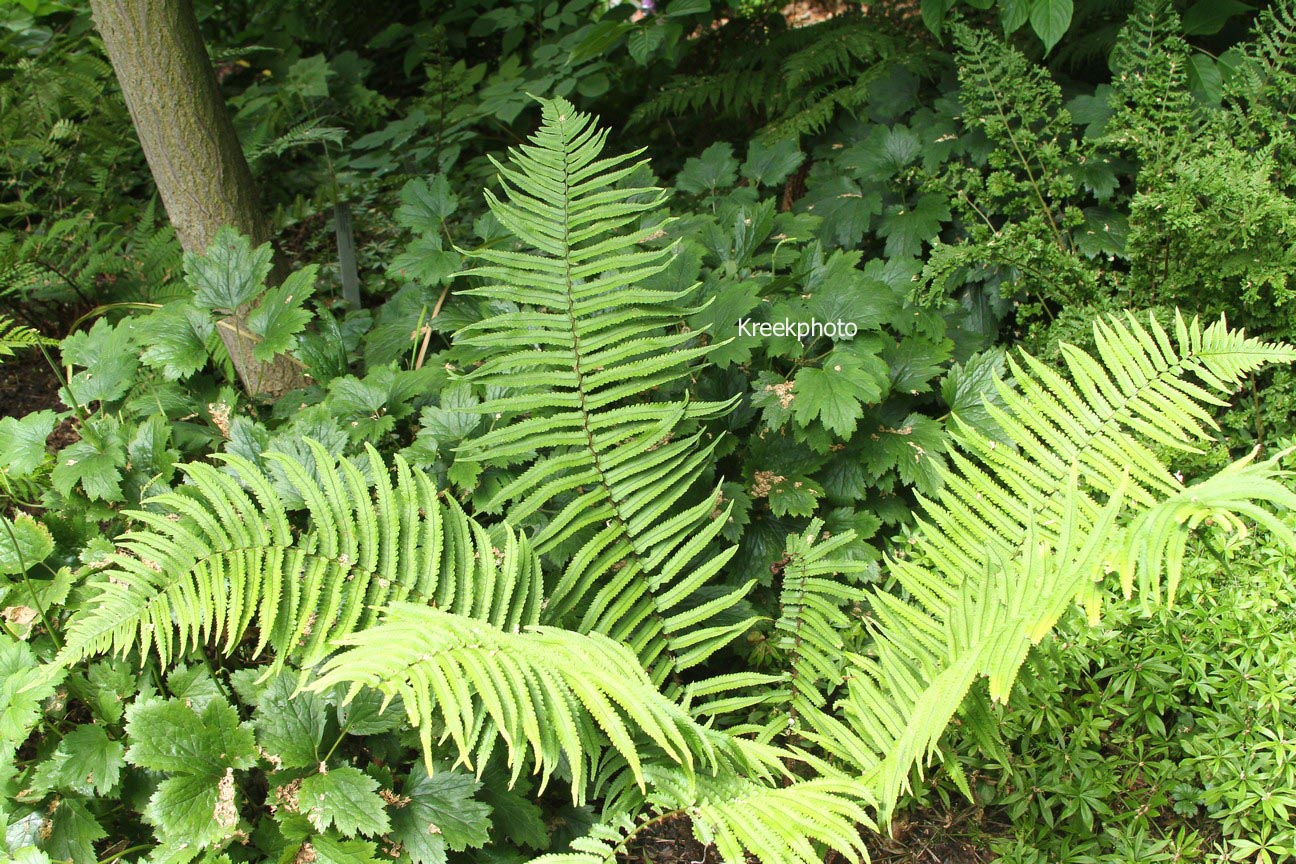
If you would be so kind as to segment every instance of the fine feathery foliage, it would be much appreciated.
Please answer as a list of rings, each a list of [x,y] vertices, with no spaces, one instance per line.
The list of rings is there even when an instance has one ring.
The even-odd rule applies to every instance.
[[[608,134],[562,99],[543,103],[543,124],[530,143],[512,151],[512,166],[498,165],[505,198],[486,193],[493,214],[523,244],[521,249],[484,248],[473,254],[481,264],[468,273],[485,283],[469,292],[511,309],[461,329],[455,341],[480,349],[482,362],[463,378],[501,394],[466,410],[505,417],[491,431],[462,445],[457,459],[501,464],[539,454],[530,467],[500,489],[485,506],[490,512],[508,505],[509,520],[520,526],[544,509],[554,512],[536,531],[534,542],[541,554],[579,542],[548,599],[544,621],[570,624],[580,632],[601,632],[631,646],[657,682],[701,662],[751,624],[747,621],[705,627],[708,620],[739,602],[749,586],[731,589],[702,603],[690,602],[734,554],[733,548],[709,552],[731,511],[699,486],[717,441],[706,441],[695,421],[724,414],[733,402],[654,401],[653,390],[695,373],[709,347],[696,345],[696,334],[677,326],[692,310],[679,304],[688,291],[659,290],[640,284],[669,267],[674,249],[640,249],[640,244],[661,232],[662,222],[650,219],[665,197],[663,190],[632,185],[642,165],[635,156],[601,157]]]
[[[150,509],[127,514],[141,527],[124,534],[97,582],[98,595],[71,622],[58,662],[66,664],[100,652],[154,651],[164,665],[191,646],[222,641],[221,652],[231,654],[255,624],[258,635],[252,653],[272,649],[276,668],[293,659],[309,668],[333,650],[333,640],[376,624],[381,606],[404,600],[416,600],[509,629],[537,622],[541,598],[540,566],[529,540],[503,525],[489,532],[464,514],[453,499],[440,497],[426,473],[395,458],[395,484],[378,452],[369,446],[367,464],[334,457],[312,441],[313,468],[283,454],[265,454],[307,504],[308,528],[299,530],[269,475],[238,455],[221,455],[233,473],[200,462],[184,466],[191,485],[149,500]]]
[[[896,65],[924,67],[929,59],[880,21],[855,12],[846,12],[809,26],[787,29],[781,16],[767,23],[739,18],[704,36],[699,54],[711,58],[701,67],[673,77],[656,94],[636,107],[631,121],[642,124],[683,115],[707,114],[734,121],[764,125],[759,134],[773,140],[813,135],[825,130],[842,112],[858,113]]]
[[[13,356],[16,349],[33,347],[44,344],[53,344],[54,340],[43,337],[33,328],[18,324],[6,316],[0,315],[0,362],[4,357]]]

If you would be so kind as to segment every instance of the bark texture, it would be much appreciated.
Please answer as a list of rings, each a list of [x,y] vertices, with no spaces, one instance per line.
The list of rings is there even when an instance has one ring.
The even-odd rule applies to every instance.
[[[232,226],[258,244],[270,239],[254,182],[223,99],[190,0],[90,0],[93,16],[126,102],[146,158],[170,220],[185,251],[204,252],[219,227]],[[277,396],[305,383],[299,363],[282,355],[272,363],[258,363],[251,356],[252,338],[241,325],[248,310],[241,310],[217,328],[245,387],[250,393]]]

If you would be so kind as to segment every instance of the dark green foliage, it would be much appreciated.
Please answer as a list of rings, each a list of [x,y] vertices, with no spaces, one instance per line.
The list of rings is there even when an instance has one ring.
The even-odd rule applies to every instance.
[[[613,864],[685,824],[726,863],[805,864],[860,858],[897,807],[970,796],[1000,836],[979,838],[1009,861],[1278,860],[1293,845],[1288,591],[1292,494],[1276,460],[1230,461],[1252,442],[1283,442],[1290,428],[1290,361],[1291,124],[1290,3],[1264,11],[1244,40],[1238,3],[1056,2],[949,5],[848,12],[802,28],[765,8],[675,0],[661,8],[485,0],[358,9],[334,2],[197,3],[218,69],[285,256],[224,232],[204,255],[180,256],[155,204],[121,104],[82,11],[28,0],[0,11],[0,128],[6,135],[0,245],[0,347],[37,351],[35,324],[61,338],[59,404],[0,424],[0,819],[0,860],[345,862]],[[305,386],[270,404],[241,392],[220,336],[232,311],[246,312],[259,358],[302,366]],[[336,217],[351,213],[362,303],[341,302]],[[1098,314],[1148,306],[1154,318]]]

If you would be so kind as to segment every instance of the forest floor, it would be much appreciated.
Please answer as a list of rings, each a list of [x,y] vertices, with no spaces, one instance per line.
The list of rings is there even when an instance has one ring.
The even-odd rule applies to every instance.
[[[889,834],[872,834],[867,841],[871,864],[987,864],[999,857],[988,848],[988,838],[1007,830],[1010,826],[991,823],[980,808],[967,807],[956,811],[934,809],[898,814]],[[723,864],[715,849],[695,840],[688,820],[681,818],[661,822],[645,833],[626,855],[619,856],[618,864]],[[846,860],[831,853],[824,864],[846,864]],[[749,864],[758,864],[754,858]]]
[[[20,417],[39,410],[50,408],[57,410],[61,407],[57,394],[60,385],[56,375],[38,350],[28,348],[15,352],[15,356],[5,358],[5,362],[0,365],[0,416]]]

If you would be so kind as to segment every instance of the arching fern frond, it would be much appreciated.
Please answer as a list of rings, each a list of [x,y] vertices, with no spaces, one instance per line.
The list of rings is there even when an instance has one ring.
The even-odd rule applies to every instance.
[[[785,654],[781,674],[739,673],[718,676],[689,686],[690,697],[709,699],[693,706],[694,713],[705,716],[728,715],[755,705],[770,713],[767,720],[759,725],[731,727],[731,734],[754,734],[759,741],[799,737],[807,715],[823,714],[845,677],[845,633],[853,624],[848,608],[861,597],[860,589],[841,579],[846,574],[863,574],[876,567],[871,562],[834,557],[837,553],[856,539],[852,529],[832,536],[821,536],[823,521],[815,518],[801,533],[789,535],[783,560],[780,612],[770,638],[775,646]]]
[[[1219,322],[1204,329],[1177,317],[1173,337],[1152,318],[1146,327],[1131,316],[1095,324],[1098,359],[1067,345],[1063,352],[1070,379],[1025,353],[1011,367],[1018,390],[999,385],[1004,409],[989,408],[1011,446],[1001,445],[959,424],[939,499],[927,502],[912,557],[889,561],[889,569],[909,598],[877,590],[869,600],[877,636],[870,656],[855,656],[846,695],[837,705],[840,716],[813,715],[817,727],[806,736],[862,774],[886,814],[907,782],[911,768],[932,754],[943,731],[978,676],[989,677],[991,697],[1005,700],[1027,653],[1079,598],[1096,614],[1101,577],[1115,569],[1129,588],[1137,581],[1150,595],[1162,578],[1175,585],[1186,532],[1208,516],[1236,521],[1239,515],[1275,523],[1257,503],[1287,507],[1296,503],[1274,463],[1243,463],[1189,488],[1140,439],[1188,452],[1213,423],[1204,406],[1219,403],[1246,375],[1266,364],[1296,361],[1294,348],[1247,337]]]
[[[140,527],[123,535],[98,585],[98,594],[74,615],[57,662],[66,664],[99,652],[154,651],[164,665],[191,646],[224,640],[219,650],[230,654],[254,626],[259,634],[252,653],[273,649],[275,669],[292,657],[308,668],[333,651],[333,640],[377,623],[377,606],[412,599],[509,629],[535,623],[542,598],[539,562],[526,537],[501,524],[490,533],[465,515],[452,498],[439,496],[429,476],[395,457],[395,483],[378,452],[369,446],[367,465],[336,458],[315,442],[309,442],[315,463],[314,475],[299,461],[282,454],[267,454],[306,503],[307,526],[299,529],[267,474],[242,457],[218,453],[233,473],[202,462],[183,467],[191,484],[148,500],[149,509],[127,513]]]
[[[728,514],[700,484],[716,441],[705,442],[696,421],[725,413],[733,402],[655,401],[653,390],[694,373],[708,349],[679,324],[691,311],[680,304],[686,293],[643,288],[639,283],[669,266],[675,249],[644,249],[640,244],[660,231],[661,223],[644,224],[665,198],[662,189],[624,186],[642,165],[635,156],[603,157],[606,133],[562,99],[543,103],[543,124],[530,143],[511,152],[512,166],[498,165],[505,198],[486,193],[492,212],[524,246],[520,251],[485,247],[473,254],[481,264],[468,273],[485,283],[470,292],[513,308],[461,329],[455,342],[480,348],[484,360],[464,378],[504,393],[467,410],[508,417],[491,431],[463,445],[456,458],[470,461],[513,460],[539,453],[529,468],[502,488],[484,506],[489,512],[509,504],[508,517],[517,525],[545,511],[553,514],[535,532],[535,546],[542,554],[572,541],[581,542],[547,601],[546,622],[570,622],[579,632],[600,632],[631,645],[659,683],[674,671],[699,663],[748,625],[700,628],[707,619],[737,603],[747,589],[731,590],[698,606],[688,601],[719,572],[735,550],[711,551]]]
[[[640,754],[651,749],[670,764],[712,772],[748,764],[736,740],[696,724],[686,711],[657,691],[631,650],[599,634],[579,634],[551,627],[534,626],[508,631],[488,622],[415,604],[397,604],[387,611],[381,624],[339,640],[348,649],[331,659],[311,687],[323,691],[339,684],[350,684],[349,698],[366,685],[389,697],[401,696],[411,724],[419,730],[426,758],[431,765],[434,729],[455,745],[459,762],[483,765],[501,739],[515,780],[529,761],[545,783],[561,767],[570,773],[573,795],[580,802],[607,746],[623,758],[637,784],[644,785],[647,766]]]

